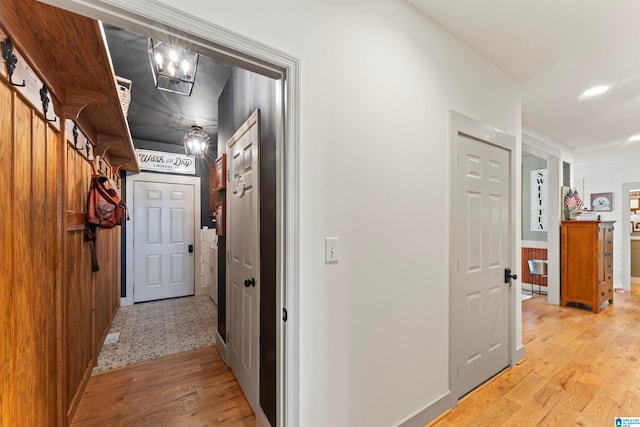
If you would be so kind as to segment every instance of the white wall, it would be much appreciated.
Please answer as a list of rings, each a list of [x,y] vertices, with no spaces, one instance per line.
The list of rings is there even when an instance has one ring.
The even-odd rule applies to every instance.
[[[390,426],[448,392],[448,190],[449,172],[447,123],[449,108],[515,135],[519,141],[516,156],[520,157],[520,86],[406,4],[395,0],[279,1],[162,0],[168,4],[295,55],[301,59],[301,240],[300,251],[301,391],[300,426]],[[339,236],[339,262],[333,266],[324,264],[324,236]]]
[[[640,156],[640,145],[628,142],[624,142],[597,149],[591,149],[579,150],[575,152],[575,169],[574,176],[577,182],[584,185],[583,196],[586,205],[589,201],[591,193],[608,192],[613,192],[613,208],[611,212],[602,212],[600,218],[617,221],[614,228],[614,288],[628,288],[628,284],[623,279],[623,256],[628,260],[631,255],[623,252],[623,239],[629,240],[629,228],[628,219],[623,221],[623,213],[629,210],[628,200],[629,194],[622,194],[622,183],[640,182],[640,168],[638,160]]]

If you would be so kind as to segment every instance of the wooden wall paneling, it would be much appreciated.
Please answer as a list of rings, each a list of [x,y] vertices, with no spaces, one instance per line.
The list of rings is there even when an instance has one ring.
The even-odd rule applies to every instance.
[[[114,260],[118,260],[116,262],[117,270],[115,274],[117,279],[114,284],[114,290],[112,305],[112,321],[115,316],[116,312],[120,306],[121,300],[121,284],[122,266],[120,261],[121,259],[122,237],[122,231],[120,227],[117,233],[116,246]]]
[[[69,381],[68,356],[69,352],[68,325],[68,286],[69,278],[72,273],[69,269],[68,263],[69,255],[69,239],[67,230],[66,215],[62,215],[68,210],[68,181],[69,159],[66,130],[64,126],[56,147],[57,164],[55,173],[57,184],[56,189],[57,211],[59,215],[56,222],[56,234],[60,240],[56,243],[59,254],[56,297],[58,302],[56,315],[58,338],[57,342],[58,350],[57,354],[59,367],[57,376],[58,426],[68,426],[68,411],[70,398],[68,393]]]
[[[0,79],[0,170],[0,204],[6,208],[5,214],[0,216],[0,245],[4,248],[3,255],[0,259],[0,274],[4,279],[0,288],[0,353],[0,396],[0,425],[11,426],[15,420],[16,400],[14,384],[15,359],[14,290],[15,283],[13,263],[14,255],[14,229],[13,214],[18,208],[13,202],[13,104],[14,96],[4,79]]]
[[[67,270],[67,299],[66,304],[67,322],[67,400],[67,417],[71,419],[79,401],[82,392],[93,367],[94,357],[94,317],[93,313],[94,291],[94,284],[91,271],[90,257],[87,245],[84,241],[84,230],[70,230],[66,232],[67,246],[66,260]],[[67,198],[67,210],[82,211],[90,173],[90,167],[81,155],[74,150],[71,146],[67,145],[67,190],[70,194]]]
[[[529,252],[529,248],[523,247],[521,248],[521,252],[522,266],[521,264],[522,280],[521,278],[522,283],[531,283],[531,274],[528,266]]]
[[[86,52],[98,52],[101,59],[104,46],[98,23],[30,0],[0,2],[0,34],[3,41],[8,24],[19,61],[14,80],[27,80],[27,87],[22,89],[8,85],[5,67],[0,67],[0,198],[10,213],[0,218],[0,243],[6,251],[0,262],[0,273],[5,281],[0,289],[0,425],[66,426],[73,414],[92,370],[99,347],[97,337],[106,333],[115,309],[119,306],[120,229],[110,230],[103,235],[102,272],[91,274],[90,257],[82,226],[91,169],[81,153],[68,148],[65,118],[79,116],[80,126],[95,144],[102,144],[102,150],[91,150],[91,157],[104,152],[106,145],[112,145],[107,158],[125,169],[137,170],[138,166],[110,67]],[[50,66],[40,53],[52,53],[51,43],[59,43],[83,55],[66,63],[78,63],[83,58],[90,58],[89,74],[86,67]],[[48,118],[56,113],[64,119],[52,123],[44,123],[39,91],[42,86],[41,78],[46,80],[51,99]],[[54,25],[43,31],[44,26],[20,26],[18,18],[26,14],[35,20],[51,18]],[[59,35],[68,33],[70,27],[78,38],[71,40]],[[108,100],[108,106],[98,101],[83,108],[89,98],[94,101]],[[78,145],[83,147],[89,143],[83,134]],[[72,218],[76,225],[67,228],[67,218]],[[97,89],[91,89],[91,82],[97,83]],[[77,83],[85,77],[87,85]]]
[[[113,256],[111,248],[113,247],[113,238],[115,229],[98,229],[97,234],[96,248],[100,267],[100,272],[94,275],[96,282],[95,317],[94,346],[96,355],[98,354],[111,324],[111,294],[114,283],[116,283],[113,270]]]
[[[31,259],[33,275],[33,299],[32,303],[35,329],[34,333],[35,361],[34,371],[37,381],[34,397],[37,403],[34,408],[35,417],[39,425],[45,425],[47,417],[46,382],[47,376],[46,355],[46,313],[48,309],[48,302],[45,297],[46,291],[46,278],[49,273],[46,268],[46,256],[45,223],[46,214],[45,210],[46,160],[47,124],[32,112],[32,137],[31,150],[32,172],[31,195],[32,204],[31,213]]]
[[[45,251],[46,255],[45,299],[47,307],[46,321],[47,325],[45,355],[47,367],[46,380],[47,426],[62,425],[59,415],[61,407],[58,397],[58,380],[59,376],[58,361],[60,337],[58,330],[58,308],[60,301],[58,294],[60,281],[60,258],[58,230],[59,219],[63,218],[62,214],[52,215],[53,212],[65,212],[58,208],[58,164],[60,160],[58,153],[63,150],[58,149],[63,143],[61,136],[54,128],[47,126],[46,154],[45,161],[46,167],[45,190],[45,229],[44,233],[46,245]]]
[[[528,260],[533,259],[548,259],[547,249],[543,248],[534,248],[522,247],[522,283],[526,283],[538,285],[543,286],[547,286],[547,278],[540,275],[535,275],[530,272],[528,264]]]
[[[22,100],[14,99],[14,123],[15,135],[13,156],[14,178],[13,212],[14,230],[14,291],[14,321],[16,334],[15,349],[16,354],[14,384],[18,405],[16,417],[23,425],[38,425],[33,409],[37,403],[35,399],[36,382],[34,372],[37,357],[34,345],[36,331],[33,316],[34,307],[32,258],[33,252],[31,243],[32,233],[31,223],[32,219],[31,206],[32,202],[31,193],[31,110]]]

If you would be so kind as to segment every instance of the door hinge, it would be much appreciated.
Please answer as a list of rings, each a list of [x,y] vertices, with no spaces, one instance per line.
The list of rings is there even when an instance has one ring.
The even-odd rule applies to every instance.
[[[283,307],[283,320],[285,323],[288,319],[288,314],[287,309]]]

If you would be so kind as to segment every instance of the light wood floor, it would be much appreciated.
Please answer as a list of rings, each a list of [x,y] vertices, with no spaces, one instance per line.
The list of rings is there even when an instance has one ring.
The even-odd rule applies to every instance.
[[[640,293],[636,285],[631,293],[615,293],[613,306],[606,307],[598,314],[582,309],[549,305],[539,296],[523,302],[523,340],[526,346],[526,359],[516,367],[505,371],[493,380],[471,393],[460,401],[459,406],[432,426],[447,426],[613,426],[615,416],[640,417]]]
[[[636,286],[632,293],[615,293],[613,306],[607,307],[597,314],[585,309],[548,305],[540,295],[523,303],[523,340],[526,346],[526,359],[515,368],[507,370],[463,399],[458,407],[432,426],[589,426],[598,427],[612,425],[615,416],[640,416],[640,287]],[[255,426],[255,418],[236,381],[214,348],[206,348],[151,361],[95,375],[91,378],[72,425],[77,426]]]
[[[71,426],[111,427],[122,426],[161,426],[166,427],[199,426],[227,426],[232,427],[257,426],[254,415],[231,371],[224,363],[215,347],[207,347],[202,349],[181,353],[92,375]]]

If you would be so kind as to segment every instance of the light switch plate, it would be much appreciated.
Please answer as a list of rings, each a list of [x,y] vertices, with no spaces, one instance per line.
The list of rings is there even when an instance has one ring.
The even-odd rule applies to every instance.
[[[325,263],[338,263],[338,237],[325,237]]]

